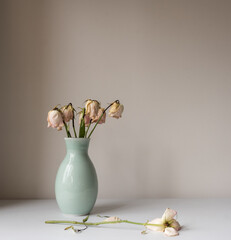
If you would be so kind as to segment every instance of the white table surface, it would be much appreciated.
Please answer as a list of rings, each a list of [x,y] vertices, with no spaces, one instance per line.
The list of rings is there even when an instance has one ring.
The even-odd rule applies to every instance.
[[[178,220],[183,227],[178,236],[172,239],[197,240],[231,240],[231,199],[148,199],[139,200],[97,200],[96,204],[89,218],[89,222],[103,220],[96,214],[113,216],[117,216],[123,219],[140,222],[145,222],[161,216],[167,207],[174,209],[178,211]],[[63,239],[67,240],[72,239],[95,240],[101,239],[119,240],[124,239],[129,240],[170,239],[159,232],[151,232],[142,236],[141,231],[145,229],[143,226],[124,224],[92,226],[81,233],[75,233],[71,230],[63,231],[67,225],[58,224],[54,225],[44,223],[45,220],[71,220],[82,221],[83,217],[69,216],[64,216],[59,210],[55,200],[0,200],[0,239],[7,240],[28,240],[47,240],[45,239],[56,240]]]

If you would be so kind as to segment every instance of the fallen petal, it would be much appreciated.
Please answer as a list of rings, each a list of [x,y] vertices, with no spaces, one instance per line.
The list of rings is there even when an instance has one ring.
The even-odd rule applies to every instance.
[[[182,228],[181,227],[179,223],[179,222],[174,219],[172,220],[171,221],[170,227],[171,227],[178,231]]]
[[[161,218],[157,218],[153,220],[147,223],[150,224],[156,224],[160,226],[156,226],[146,225],[146,226],[149,230],[163,232],[165,227],[164,228],[163,222]]]
[[[176,216],[177,212],[175,210],[168,208],[167,208],[164,213],[162,217],[162,220],[166,222],[170,221],[171,220]]]
[[[104,222],[110,222],[117,221],[121,221],[121,219],[115,216],[114,217],[110,217],[105,219]]]
[[[164,234],[167,236],[175,236],[179,235],[178,231],[171,227],[166,227],[168,228],[165,228]]]

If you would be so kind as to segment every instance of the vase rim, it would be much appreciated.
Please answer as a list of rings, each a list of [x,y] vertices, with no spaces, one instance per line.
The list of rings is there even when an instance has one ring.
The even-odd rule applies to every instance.
[[[68,138],[67,137],[63,138],[66,140],[77,141],[75,140],[80,141],[90,141],[90,138]]]

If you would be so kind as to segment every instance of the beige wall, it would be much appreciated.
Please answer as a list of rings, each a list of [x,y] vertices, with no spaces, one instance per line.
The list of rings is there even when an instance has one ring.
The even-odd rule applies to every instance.
[[[90,155],[97,169],[99,181],[99,197],[231,197],[231,65],[231,5],[231,1],[177,0],[114,0],[50,1],[0,0],[1,34],[1,124],[0,198],[53,198],[56,171],[65,154],[64,141],[64,133],[46,128],[46,117],[48,110],[58,103],[64,104],[71,101],[75,106],[82,106],[83,101],[88,98],[98,99],[104,104],[119,98],[125,106],[124,116],[121,120],[109,119],[106,125],[97,129],[91,141]]]

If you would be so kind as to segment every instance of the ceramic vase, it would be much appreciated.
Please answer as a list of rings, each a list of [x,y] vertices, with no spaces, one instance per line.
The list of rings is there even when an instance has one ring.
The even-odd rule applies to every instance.
[[[86,138],[65,138],[66,148],[66,155],[58,170],[56,178],[55,188],[56,200],[61,211],[66,214],[83,215],[89,214],[93,207],[95,203],[97,197],[98,189],[98,185],[97,176],[94,165],[89,157],[88,152],[89,143],[90,139]]]

